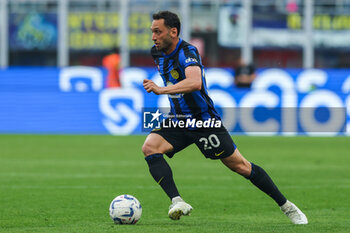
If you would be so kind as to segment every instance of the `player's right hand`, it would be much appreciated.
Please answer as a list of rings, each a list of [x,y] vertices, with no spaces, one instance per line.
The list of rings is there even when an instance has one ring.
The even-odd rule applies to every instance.
[[[144,89],[149,93],[152,92],[158,95],[161,94],[162,94],[161,91],[161,87],[160,87],[153,82],[152,80],[144,79],[143,82]]]

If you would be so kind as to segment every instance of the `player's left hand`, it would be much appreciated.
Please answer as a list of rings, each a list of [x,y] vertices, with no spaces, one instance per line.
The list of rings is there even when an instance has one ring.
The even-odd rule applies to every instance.
[[[152,80],[144,79],[143,82],[143,86],[144,88],[148,93],[152,92],[158,95],[161,94],[161,87],[160,87],[153,82]]]

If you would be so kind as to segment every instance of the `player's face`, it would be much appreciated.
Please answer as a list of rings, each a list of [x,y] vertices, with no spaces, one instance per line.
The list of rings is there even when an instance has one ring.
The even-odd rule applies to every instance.
[[[153,20],[151,27],[152,35],[152,39],[154,42],[157,49],[162,51],[166,53],[167,54],[171,50],[173,43],[173,35],[174,33],[168,27],[164,25],[164,19],[160,19],[158,20]]]

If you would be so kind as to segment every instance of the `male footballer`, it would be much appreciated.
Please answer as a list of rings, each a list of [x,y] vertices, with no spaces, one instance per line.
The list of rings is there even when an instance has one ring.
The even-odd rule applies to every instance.
[[[174,122],[173,127],[162,127],[158,130],[153,130],[147,137],[142,148],[150,173],[172,201],[168,214],[171,219],[178,220],[183,215],[189,215],[192,209],[191,205],[185,202],[181,197],[175,184],[170,166],[164,158],[163,153],[171,158],[177,153],[191,144],[195,143],[205,157],[215,160],[220,159],[223,164],[233,171],[248,179],[253,184],[272,198],[277,204],[285,215],[295,224],[308,224],[307,218],[299,208],[291,202],[281,193],[265,170],[244,158],[233,141],[230,135],[222,124],[220,117],[214,106],[213,102],[208,94],[201,58],[196,48],[179,37],[181,24],[177,15],[168,11],[161,11],[153,15],[151,28],[154,45],[151,50],[151,54],[158,68],[166,87],[160,87],[150,80],[144,79],[143,86],[148,93],[152,92],[158,95],[168,94],[171,108],[170,112],[174,117],[167,119]],[[215,124],[206,124],[211,127],[203,127],[209,120]],[[184,127],[179,127],[181,120]]]

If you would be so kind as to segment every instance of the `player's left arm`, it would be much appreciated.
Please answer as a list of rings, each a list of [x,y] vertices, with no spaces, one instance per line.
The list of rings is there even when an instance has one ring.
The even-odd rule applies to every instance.
[[[188,66],[185,70],[185,74],[186,78],[183,80],[179,82],[174,85],[164,87],[160,87],[153,82],[153,81],[146,79],[143,81],[143,85],[146,91],[149,92],[153,92],[158,95],[163,94],[171,94],[188,93],[196,91],[201,90],[202,86],[201,68],[198,66]]]

